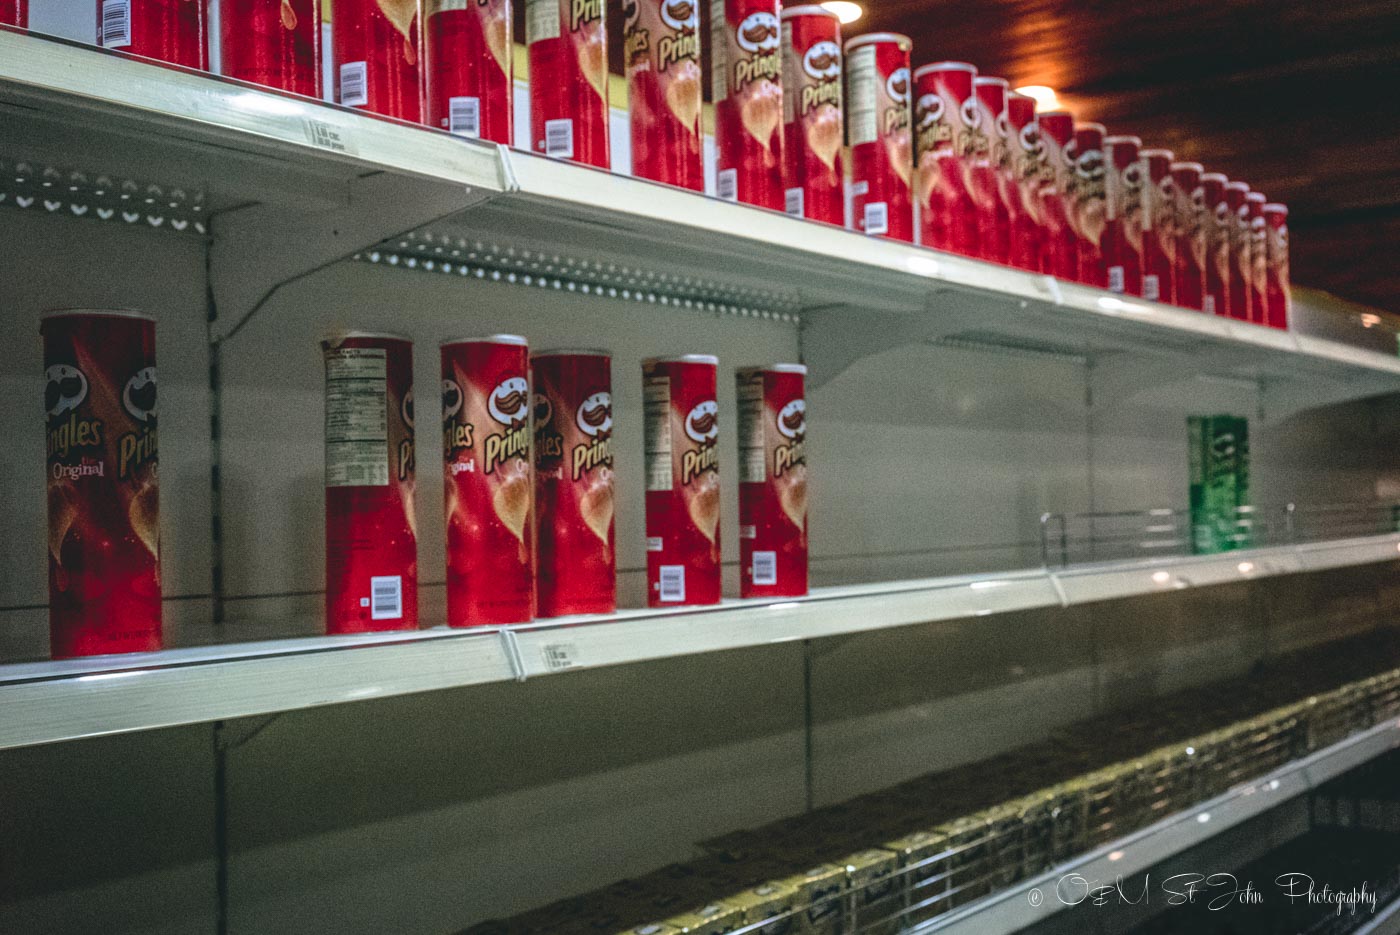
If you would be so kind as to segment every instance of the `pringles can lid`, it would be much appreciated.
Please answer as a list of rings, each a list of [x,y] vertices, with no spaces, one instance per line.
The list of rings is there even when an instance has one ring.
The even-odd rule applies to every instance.
[[[685,354],[676,356],[649,358],[643,361],[643,366],[662,363],[684,363],[718,365],[718,356],[702,354]]]
[[[522,336],[506,334],[497,334],[483,337],[471,337],[445,340],[441,342],[441,346],[477,343],[510,345],[528,347],[528,340]]]
[[[44,310],[41,316],[41,320],[70,317],[85,317],[96,316],[134,319],[155,322],[154,317],[147,313],[131,309],[126,309],[70,307],[71,308],[56,308]]]

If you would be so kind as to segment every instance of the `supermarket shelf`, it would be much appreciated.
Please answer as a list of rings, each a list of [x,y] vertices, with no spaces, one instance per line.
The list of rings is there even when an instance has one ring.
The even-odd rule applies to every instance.
[[[997,935],[1015,932],[1049,917],[1083,894],[1082,885],[1069,884],[1066,901],[1057,897],[1057,884],[1073,874],[1098,886],[1145,870],[1165,859],[1201,843],[1400,746],[1400,720],[1389,720],[1183,812],[1105,845],[1092,852],[1037,877],[1019,883],[988,898],[913,928],[920,935],[973,935]]]
[[[801,317],[803,354],[816,385],[832,379],[858,359],[896,346],[966,340],[981,346],[1030,347],[1083,359],[1092,366],[1101,405],[1204,375],[1257,382],[1270,419],[1305,408],[1400,390],[1400,357],[1317,338],[1281,332],[1122,297],[1046,277],[875,238],[593,169],[470,141],[313,101],[260,91],[250,86],[122,58],[76,44],[0,30],[0,111],[13,126],[0,157],[46,165],[56,159],[82,158],[102,163],[67,168],[137,177],[201,192],[212,217],[211,280],[219,311],[215,338],[229,338],[279,285],[340,258],[391,251],[434,261],[414,266],[440,274],[449,244],[539,286],[588,285],[590,293],[749,315]]]
[[[509,627],[307,638],[178,649],[155,653],[0,666],[0,749],[343,703],[441,689],[540,677],[557,673],[841,635],[902,626],[1117,599],[1175,589],[1400,559],[1399,535],[1243,551],[1222,556],[1111,563],[1059,572],[1036,570],[817,589],[802,599],[727,601],[715,607],[623,611],[604,617],[567,617]]]

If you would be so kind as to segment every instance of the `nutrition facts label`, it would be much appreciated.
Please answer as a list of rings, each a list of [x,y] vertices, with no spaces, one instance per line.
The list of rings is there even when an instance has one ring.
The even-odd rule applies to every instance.
[[[762,483],[766,481],[766,447],[763,418],[765,408],[762,376],[739,386],[737,390],[737,412],[739,431],[740,483]]]
[[[654,376],[647,378],[644,387],[644,418],[647,491],[671,491],[673,487],[673,475],[670,424],[671,397],[670,390],[670,378],[666,376]]]
[[[865,45],[858,48],[849,55],[847,63],[850,98],[848,102],[847,121],[850,145],[854,146],[878,140],[877,99],[878,72],[876,65],[876,48],[872,45]]]
[[[325,456],[326,486],[388,486],[389,480],[387,424],[386,351],[375,348],[341,348],[326,355],[326,371]]]
[[[559,0],[526,0],[526,37],[527,45],[539,40],[557,39],[560,35],[561,27],[560,5]]]
[[[793,47],[792,26],[790,20],[783,20],[781,27],[781,46],[783,58],[782,63],[783,71],[782,80],[785,91],[783,95],[784,117],[784,124],[793,123],[797,115],[797,104],[804,81],[801,58]],[[789,87],[794,90],[788,92]]]
[[[717,102],[724,100],[728,97],[728,68],[727,59],[728,47],[726,5],[724,0],[711,0],[711,32],[710,36],[712,61],[711,71],[712,83],[712,101]]]

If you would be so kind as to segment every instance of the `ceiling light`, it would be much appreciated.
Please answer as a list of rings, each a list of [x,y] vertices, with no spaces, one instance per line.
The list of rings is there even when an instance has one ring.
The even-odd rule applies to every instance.
[[[820,6],[837,16],[842,24],[847,24],[857,21],[863,14],[863,9],[859,4],[842,0],[831,0],[831,2],[822,2]]]
[[[1047,111],[1059,109],[1060,105],[1055,91],[1051,87],[1043,85],[1029,85],[1016,88],[1015,91],[1035,99],[1037,111]]]

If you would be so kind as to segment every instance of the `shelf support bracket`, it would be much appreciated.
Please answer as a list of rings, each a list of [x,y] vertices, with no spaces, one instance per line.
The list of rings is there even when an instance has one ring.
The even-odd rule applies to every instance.
[[[924,309],[914,312],[895,312],[857,308],[846,304],[805,308],[802,312],[801,341],[803,361],[809,368],[808,386],[819,387],[831,381],[861,359],[905,345],[922,344],[966,330],[974,324],[967,305],[968,295],[939,290],[929,295]],[[944,294],[952,295],[959,307],[951,307]]]

